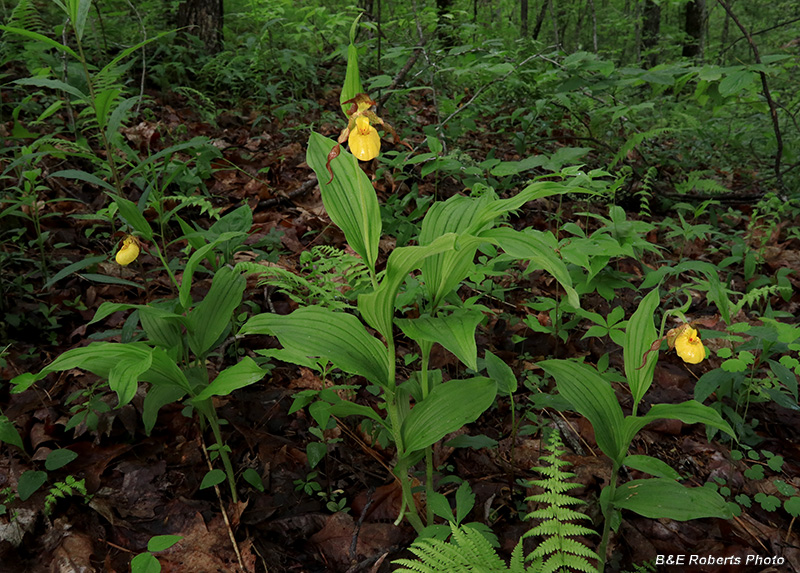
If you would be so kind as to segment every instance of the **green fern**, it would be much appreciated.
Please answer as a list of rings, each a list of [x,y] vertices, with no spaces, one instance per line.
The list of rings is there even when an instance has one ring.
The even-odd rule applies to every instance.
[[[296,302],[304,304],[315,304],[334,309],[352,308],[351,299],[370,282],[368,269],[359,258],[327,245],[321,245],[301,254],[300,260],[301,268],[299,272],[295,273],[278,266],[269,267],[261,271],[262,278],[258,285],[270,285],[280,290]]]
[[[55,482],[45,498],[44,511],[45,516],[50,514],[58,499],[64,498],[79,494],[88,500],[85,484],[85,479],[77,480],[71,475],[67,475],[64,482]]]
[[[639,214],[647,217],[651,216],[650,201],[653,196],[652,187],[655,179],[658,173],[658,169],[654,166],[650,166],[646,172],[641,182],[641,187],[635,194],[639,201],[640,205]]]
[[[418,559],[399,559],[392,563],[402,566],[396,572],[415,573],[451,573],[456,571],[522,573],[564,573],[569,571],[598,572],[588,559],[599,559],[596,553],[572,537],[582,535],[595,534],[593,530],[572,522],[579,520],[588,520],[588,516],[567,507],[584,503],[564,493],[580,485],[565,481],[576,475],[562,470],[569,463],[560,459],[564,452],[558,432],[552,432],[546,439],[546,448],[550,453],[542,459],[550,465],[536,470],[544,475],[546,479],[527,482],[529,486],[540,486],[546,491],[542,494],[532,495],[525,499],[529,502],[541,503],[543,507],[526,515],[526,519],[543,520],[524,535],[523,539],[536,536],[546,538],[528,556],[524,556],[521,539],[513,550],[509,566],[499,557],[490,543],[481,532],[468,526],[457,526],[451,523],[452,536],[449,541],[428,538],[416,541],[409,549]],[[532,562],[526,568],[525,562]]]
[[[523,538],[538,536],[546,537],[527,558],[537,565],[539,573],[551,573],[559,571],[574,570],[589,572],[596,572],[596,568],[590,564],[587,558],[598,559],[596,553],[572,537],[595,534],[593,530],[573,522],[580,520],[591,520],[588,516],[568,507],[584,503],[564,493],[580,485],[566,481],[576,475],[562,469],[570,463],[560,459],[565,452],[558,432],[553,431],[547,438],[545,448],[551,453],[539,459],[551,465],[535,469],[546,479],[530,481],[531,485],[542,487],[546,492],[526,497],[527,502],[545,504],[542,508],[528,514],[525,519],[538,519],[542,521],[526,533]]]
[[[713,172],[708,171],[692,171],[688,173],[686,182],[676,184],[675,188],[678,193],[685,194],[693,191],[710,194],[717,194],[722,195],[730,193],[730,189],[727,188],[715,181],[706,177]]]

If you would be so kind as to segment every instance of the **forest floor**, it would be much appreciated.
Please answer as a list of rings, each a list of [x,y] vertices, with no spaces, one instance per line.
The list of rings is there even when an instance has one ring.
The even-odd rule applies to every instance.
[[[342,419],[327,437],[333,441],[315,476],[325,497],[298,491],[298,484],[309,481],[306,448],[313,422],[305,410],[288,413],[298,389],[323,389],[324,382],[311,370],[278,363],[268,378],[216,402],[235,469],[253,468],[263,477],[263,493],[240,481],[241,502],[233,503],[223,490],[198,488],[208,469],[205,437],[195,419],[185,418],[180,405],[163,407],[152,435],[146,436],[141,423],[142,389],[130,405],[101,414],[97,432],[83,426],[64,431],[70,415],[67,397],[96,383],[93,376],[77,369],[50,376],[22,394],[10,394],[8,384],[0,384],[0,406],[19,431],[32,458],[7,444],[0,451],[0,489],[14,486],[24,470],[39,469],[49,452],[62,447],[79,454],[74,461],[49,475],[51,483],[71,475],[85,479],[89,498],[77,494],[59,500],[47,517],[42,511],[47,487],[23,502],[14,501],[0,518],[0,572],[125,572],[153,535],[182,535],[181,543],[157,555],[164,572],[237,571],[241,561],[247,571],[294,572],[388,571],[416,536],[408,525],[394,526],[401,492],[390,472],[393,452],[371,443],[353,419]],[[127,140],[141,149],[158,149],[166,132],[209,136],[223,155],[206,187],[216,206],[226,210],[247,203],[255,212],[250,243],[281,230],[278,264],[294,271],[299,255],[313,244],[347,246],[324,212],[317,187],[307,183],[314,175],[305,163],[306,130],[292,131],[264,123],[252,128],[256,112],[226,113],[210,125],[178,100],[159,106],[159,116],[126,129]],[[511,411],[507,398],[462,431],[496,440],[496,448],[449,448],[445,440],[434,448],[435,464],[469,482],[477,498],[471,519],[491,525],[506,557],[529,526],[521,518],[529,492],[517,480],[532,478],[542,450],[538,426],[558,425],[571,450],[565,457],[581,486],[570,494],[588,502],[583,509],[599,524],[598,495],[612,467],[596,446],[590,425],[575,413],[533,409],[530,398],[536,392],[522,387],[515,397],[517,414],[528,429],[511,438]],[[706,519],[687,522],[645,518],[624,512],[621,525],[610,541],[608,571],[632,571],[661,554],[730,557],[786,558],[782,565],[657,567],[666,571],[800,571],[800,529],[785,511],[768,512],[755,503],[734,520]],[[151,275],[148,291],[117,284],[103,284],[70,274],[40,293],[14,288],[13,276],[24,276],[30,270],[12,262],[4,271],[4,312],[23,316],[5,329],[8,347],[1,379],[41,368],[67,349],[88,345],[94,334],[123,327],[127,313],[115,313],[101,324],[87,325],[102,302],[143,303],[170,294],[166,276]],[[609,352],[611,366],[622,369],[622,350],[606,338],[581,338],[583,330],[577,327],[565,341],[498,316],[522,317],[532,311],[521,304],[533,293],[556,295],[557,284],[547,275],[512,273],[495,281],[506,291],[502,299],[485,295],[480,302],[498,313],[478,334],[478,355],[488,348],[508,362],[520,379],[543,372],[535,365],[539,358],[583,356],[591,364]],[[686,476],[688,485],[701,485],[713,477],[723,478],[734,494],[772,493],[772,481],[744,478],[745,462],[731,460],[730,445],[706,441],[705,428],[672,421],[649,425],[634,441],[631,452],[657,456]],[[86,235],[91,222],[74,216],[96,213],[108,200],[95,186],[53,178],[41,195],[42,223],[52,242],[67,245],[46,254],[51,261],[73,261],[114,251],[122,233]],[[751,404],[747,416],[759,419],[760,448],[784,457],[782,480],[800,487],[800,413],[767,402]],[[690,400],[698,377],[720,364],[717,357],[691,367],[669,352],[660,357],[653,386],[645,398],[645,404]],[[608,205],[541,200],[527,205],[510,222],[516,226],[559,232],[551,213],[560,208],[560,222],[579,219],[585,210],[606,216]],[[250,284],[245,295],[252,307],[286,314],[298,305],[283,294]],[[97,272],[141,282],[140,269],[157,270],[159,262],[145,251],[136,265],[121,269],[111,258]],[[800,261],[799,243],[777,244],[766,273]],[[442,177],[437,190],[429,178],[419,184],[420,194],[445,198],[462,190],[454,180]],[[715,259],[700,239],[664,256]],[[455,378],[461,366],[452,355],[438,350],[430,365]],[[638,293],[620,288],[613,306],[622,305],[628,317],[636,308]],[[584,309],[607,315],[610,303],[596,294],[581,299]],[[381,200],[409,188],[383,180],[374,182]],[[277,346],[277,341],[264,337],[244,340],[242,351]],[[775,296],[772,308],[798,314],[798,288],[789,303]],[[642,276],[640,262],[622,259],[617,271]],[[710,319],[716,310],[699,297],[692,312]],[[631,406],[627,387],[618,383],[614,388],[627,414]],[[207,292],[211,278],[196,280],[195,300]],[[377,399],[362,388],[354,399],[369,405]],[[325,504],[344,499],[347,511],[330,512]],[[646,240],[665,246],[669,242],[655,230]],[[318,131],[335,138],[337,126],[321,125]],[[42,162],[44,170],[68,169],[70,165]],[[518,160],[510,146],[496,157]],[[194,220],[203,227],[212,223],[197,212]],[[12,125],[0,126],[0,137],[7,138]],[[665,217],[656,208],[648,222]],[[391,245],[382,243],[382,265]],[[23,247],[4,244],[6,254]],[[599,535],[585,541],[596,549]],[[400,354],[414,352],[400,342]],[[746,225],[747,208],[737,224]],[[169,256],[180,256],[178,243]]]

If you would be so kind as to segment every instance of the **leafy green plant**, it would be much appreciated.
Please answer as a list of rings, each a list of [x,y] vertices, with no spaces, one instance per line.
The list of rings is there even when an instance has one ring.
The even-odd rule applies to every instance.
[[[161,565],[154,554],[166,550],[170,548],[182,540],[183,536],[173,535],[158,535],[151,538],[148,543],[146,552],[136,555],[131,561],[131,573],[159,573],[162,569]]]
[[[541,520],[527,531],[514,548],[509,566],[498,556],[491,542],[478,524],[460,524],[461,518],[453,520],[450,514],[450,539],[425,538],[419,539],[410,547],[410,551],[417,556],[417,560],[401,559],[393,562],[402,566],[397,572],[440,573],[456,571],[507,571],[511,573],[539,573],[576,570],[592,573],[598,571],[587,559],[600,559],[593,551],[572,537],[579,535],[596,534],[593,530],[573,522],[577,520],[589,520],[589,516],[569,508],[569,506],[583,503],[565,493],[580,485],[566,481],[576,475],[563,470],[569,463],[559,458],[565,453],[558,432],[550,432],[544,440],[549,454],[539,459],[549,464],[535,469],[546,477],[541,480],[520,481],[522,486],[543,488],[544,492],[526,497],[526,502],[540,504],[541,508],[527,514],[526,519]],[[523,555],[523,539],[540,536],[544,538],[531,553]]]
[[[713,490],[706,488],[688,488],[678,483],[678,473],[662,461],[651,456],[629,455],[628,450],[635,435],[651,421],[664,418],[680,420],[685,423],[703,423],[735,437],[733,429],[721,417],[717,411],[693,400],[678,404],[656,404],[644,415],[638,415],[638,408],[652,381],[657,358],[656,350],[664,337],[656,333],[653,316],[660,301],[657,288],[646,295],[628,323],[623,348],[626,379],[633,398],[633,412],[625,416],[610,384],[591,366],[570,360],[545,360],[538,364],[555,379],[559,394],[570,403],[572,408],[588,419],[594,429],[598,446],[612,461],[611,482],[601,491],[600,502],[605,520],[602,540],[598,552],[601,557],[599,570],[603,570],[605,550],[611,528],[620,524],[620,510],[627,509],[652,518],[667,517],[678,520],[687,520],[705,517],[730,517],[730,511],[722,498]],[[657,476],[618,484],[619,473],[623,465]]]

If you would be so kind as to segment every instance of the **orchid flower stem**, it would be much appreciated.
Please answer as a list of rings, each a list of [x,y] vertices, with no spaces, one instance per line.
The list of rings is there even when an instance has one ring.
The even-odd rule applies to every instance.
[[[604,514],[604,520],[603,531],[600,545],[598,549],[599,560],[597,569],[599,573],[603,573],[605,564],[607,547],[611,529],[611,519],[614,512],[613,501],[615,493],[620,466],[617,462],[613,462],[613,466],[609,485],[606,487],[610,488],[608,498],[609,502]]]

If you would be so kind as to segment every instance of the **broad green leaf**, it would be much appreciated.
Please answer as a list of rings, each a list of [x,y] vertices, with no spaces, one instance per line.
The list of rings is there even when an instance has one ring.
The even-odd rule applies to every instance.
[[[206,473],[198,489],[205,489],[217,485],[221,483],[226,479],[226,475],[224,471],[220,469],[213,469]]]
[[[510,366],[504,361],[486,349],[484,358],[487,371],[490,377],[497,383],[499,392],[506,395],[512,395],[517,389],[517,380]]]
[[[243,479],[253,487],[260,492],[264,493],[265,489],[262,478],[257,471],[252,468],[246,468],[242,474]]]
[[[142,305],[139,309],[139,319],[147,337],[150,342],[167,350],[180,349],[182,344],[183,336],[182,338],[181,326],[187,323],[186,317],[156,308],[150,305]]]
[[[326,444],[320,442],[312,441],[307,444],[306,449],[307,460],[310,468],[313,469],[322,461],[327,453],[327,448]]]
[[[77,453],[68,449],[56,449],[49,453],[45,461],[45,468],[49,471],[54,471],[67,465],[78,457]]]
[[[185,389],[177,385],[153,385],[147,393],[144,399],[143,404],[142,418],[146,434],[149,436],[156,423],[158,412],[162,406],[176,402],[184,397],[188,393]]]
[[[95,105],[98,124],[99,129],[105,129],[110,111],[116,99],[120,94],[122,90],[115,88],[109,88],[96,95],[95,100]]]
[[[719,93],[724,97],[735,95],[749,88],[755,81],[757,76],[756,73],[748,70],[736,70],[726,75],[719,83]]]
[[[682,521],[712,517],[730,519],[732,514],[725,500],[713,489],[706,487],[686,487],[671,479],[661,478],[634,480],[619,486],[616,490],[613,503],[616,508],[630,510],[652,519],[666,518]]]
[[[2,442],[13,445],[24,451],[23,443],[21,437],[18,432],[13,423],[6,415],[0,415],[0,442]]]
[[[80,60],[80,58],[76,52],[69,47],[58,42],[48,37],[38,33],[23,29],[0,25],[0,30],[24,36],[47,45],[47,46],[55,48],[70,55],[76,60]]]
[[[676,480],[680,479],[680,474],[667,464],[661,460],[647,455],[627,455],[623,461],[624,465],[630,468],[647,473],[656,477]]]
[[[247,321],[240,331],[239,335],[254,334],[265,334],[277,337],[283,346],[291,352],[310,357],[319,357],[348,373],[363,376],[373,383],[386,387],[388,383],[388,369],[389,359],[386,348],[376,338],[369,334],[361,322],[353,315],[313,306],[299,309],[286,316],[266,313],[254,316]],[[279,358],[290,360],[292,355],[286,355]]]
[[[115,139],[118,135],[118,131],[128,111],[141,99],[138,95],[122,100],[113,110],[110,115],[106,128],[106,135],[109,141],[115,141]]]
[[[199,402],[207,399],[213,396],[226,396],[230,394],[235,390],[242,388],[257,382],[264,378],[266,371],[261,368],[256,362],[249,357],[245,357],[234,365],[229,367],[218,374],[217,377],[192,400],[194,402]]]
[[[68,14],[75,31],[78,40],[81,40],[83,37],[86,21],[91,5],[91,0],[68,0]]]
[[[160,564],[156,557],[151,553],[147,552],[136,555],[131,561],[131,573],[161,573],[162,569]]]
[[[569,303],[575,308],[580,308],[580,300],[576,291],[573,287],[571,278],[564,262],[548,244],[545,240],[539,237],[540,232],[531,230],[522,232],[506,227],[485,231],[479,235],[483,238],[489,239],[514,258],[529,260],[535,265],[551,274],[559,282],[566,292]]]
[[[651,385],[658,356],[658,352],[649,352],[646,364],[641,368],[645,354],[650,348],[657,337],[654,321],[654,313],[660,302],[658,287],[646,295],[629,321],[625,334],[625,344],[623,348],[625,374],[633,396],[634,408],[637,406]]]
[[[73,96],[79,100],[85,100],[89,96],[77,88],[63,81],[40,77],[30,77],[16,80],[14,83],[22,85],[26,85],[61,90]]]
[[[392,337],[392,331],[395,301],[398,290],[410,272],[418,268],[427,257],[450,250],[471,249],[481,241],[470,236],[458,236],[453,233],[449,233],[424,246],[413,246],[397,248],[390,254],[383,279],[377,289],[371,293],[360,295],[358,299],[358,307],[365,321],[388,340]]]
[[[168,549],[183,539],[183,536],[175,535],[158,535],[152,537],[148,542],[147,549],[151,552],[159,552]]]
[[[537,363],[555,379],[558,391],[573,407],[576,411],[588,419],[594,430],[597,444],[605,454],[617,463],[621,463],[631,442],[623,439],[624,420],[623,413],[609,382],[600,376],[593,367],[577,362],[565,360],[548,360]]]
[[[426,399],[414,406],[404,420],[401,427],[402,448],[405,454],[420,450],[435,443],[446,435],[477,419],[493,403],[498,386],[491,379],[483,377],[476,377],[465,380],[453,380],[435,386]]]
[[[318,179],[324,206],[333,223],[341,229],[353,250],[360,255],[369,268],[374,272],[382,226],[380,212],[376,193],[365,173],[361,170],[355,157],[343,149],[338,157],[332,160],[330,164],[335,178],[328,184],[330,177],[326,168],[327,156],[334,146],[334,141],[312,131],[308,145],[307,162],[314,170]]]
[[[135,350],[130,348],[126,349],[125,354],[118,359],[109,371],[108,382],[110,389],[117,393],[118,399],[118,407],[122,407],[131,401],[135,395],[138,387],[138,383],[144,372],[149,369],[152,363],[152,348],[141,348],[135,347]]]
[[[28,470],[22,473],[18,481],[17,491],[20,501],[26,501],[32,495],[47,481],[47,472],[41,471]]]
[[[116,204],[120,215],[131,227],[145,239],[148,241],[153,241],[153,233],[150,225],[139,210],[135,203],[125,198],[119,196],[112,193],[108,193]]]
[[[500,177],[514,175],[540,166],[547,162],[548,158],[542,155],[535,155],[520,161],[504,161],[498,164],[491,170],[491,174],[496,177]]]
[[[345,400],[342,400],[330,406],[329,413],[336,416],[343,417],[351,415],[358,415],[367,417],[384,425],[388,423],[379,416],[372,408],[359,404]]]
[[[241,303],[243,294],[246,287],[246,279],[238,272],[227,266],[223,266],[217,272],[213,278],[211,287],[206,295],[189,314],[188,344],[194,354],[199,357],[205,357],[208,352],[215,344],[230,325],[233,313]]]
[[[648,424],[659,419],[676,419],[688,424],[701,423],[725,432],[736,440],[736,435],[731,427],[721,416],[717,411],[694,400],[690,400],[679,404],[656,404],[644,415],[634,417],[628,415],[624,421],[624,429],[623,438],[629,444],[637,433]]]
[[[464,481],[459,487],[456,492],[456,522],[461,523],[467,516],[473,508],[475,504],[475,496],[468,482]]]
[[[95,256],[93,257],[89,257],[71,264],[61,270],[48,280],[43,287],[43,290],[47,290],[51,286],[60,280],[73,273],[84,268],[91,266],[106,260],[106,256]]]
[[[477,351],[475,337],[476,327],[483,318],[483,314],[478,311],[459,309],[447,315],[436,317],[424,316],[414,319],[396,319],[395,322],[407,336],[417,341],[425,341],[438,343],[458,357],[464,364],[473,370],[477,370]]]
[[[209,243],[199,248],[190,256],[189,260],[186,264],[181,281],[181,285],[179,291],[179,300],[181,305],[184,309],[188,309],[191,304],[191,290],[193,275],[197,268],[210,252],[220,244],[231,239],[244,236],[246,233],[238,232],[226,232],[221,235]]]

